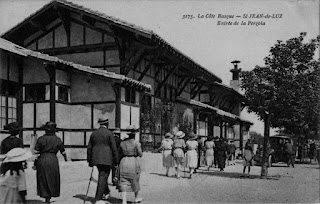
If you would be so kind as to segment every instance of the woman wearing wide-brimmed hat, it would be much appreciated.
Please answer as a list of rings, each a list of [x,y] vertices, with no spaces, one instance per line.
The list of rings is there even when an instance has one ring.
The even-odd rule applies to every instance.
[[[184,152],[186,145],[184,139],[185,133],[181,131],[179,131],[175,134],[176,138],[174,140],[173,145],[173,149],[174,165],[176,169],[176,177],[179,178],[180,178],[180,169],[183,163],[184,156]]]
[[[165,134],[165,138],[163,139],[160,147],[156,150],[157,152],[161,150],[163,150],[163,167],[167,168],[166,169],[166,176],[169,176],[169,171],[170,167],[173,167],[173,159],[172,155],[173,139],[172,141],[173,135],[169,132]]]
[[[190,170],[190,174],[189,178],[192,178],[195,168],[198,166],[198,152],[197,154],[198,144],[199,146],[197,139],[198,138],[196,134],[192,132],[190,133],[189,134],[189,138],[187,142],[186,143],[187,150],[186,157],[186,165],[189,169]]]
[[[46,131],[44,135],[38,138],[35,145],[35,153],[40,154],[35,165],[37,172],[36,176],[37,178],[37,193],[40,197],[45,198],[45,202],[49,204],[51,197],[60,197],[60,178],[59,163],[56,155],[58,151],[64,156],[65,162],[67,159],[63,143],[57,135],[56,137],[57,127],[56,123],[52,122],[48,122],[41,127]]]
[[[21,130],[20,124],[16,122],[12,122],[4,126],[4,129],[9,131],[10,135],[4,139],[1,143],[0,149],[1,151],[0,153],[3,155],[7,154],[8,152],[14,148],[18,147],[22,148],[24,147],[23,143],[21,139],[17,137]],[[22,169],[26,168],[26,163],[22,162],[8,163],[2,163],[0,172],[4,175],[8,170],[13,168],[18,169]],[[21,190],[20,193],[22,199],[25,203],[26,188],[25,190]],[[23,179],[25,179],[24,175],[23,174]],[[12,167],[13,164],[16,167]]]
[[[26,192],[26,183],[25,174],[24,170],[22,166],[22,162],[24,162],[28,159],[32,157],[32,153],[25,149],[18,147],[12,149],[4,155],[3,165],[6,165],[5,172],[2,172],[0,178],[0,204],[22,203],[26,203],[26,198],[25,200]]]
[[[213,165],[214,157],[214,151],[215,145],[213,141],[214,137],[212,136],[208,136],[207,140],[206,140],[204,145],[205,153],[205,159],[208,170],[208,172]]]
[[[121,158],[119,166],[120,174],[119,187],[119,191],[122,192],[122,203],[125,204],[127,203],[126,192],[134,192],[135,196],[135,202],[141,202],[142,198],[139,197],[140,185],[140,174],[142,169],[141,162],[140,158],[142,157],[142,152],[141,143],[135,140],[135,136],[137,131],[135,127],[131,125],[127,127],[128,137],[121,142],[120,147],[120,152]]]

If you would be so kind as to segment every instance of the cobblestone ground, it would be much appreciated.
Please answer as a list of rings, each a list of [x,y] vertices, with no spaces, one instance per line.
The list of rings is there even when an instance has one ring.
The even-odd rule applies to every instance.
[[[174,169],[170,170],[170,177],[164,176],[165,170],[161,165],[161,154],[144,153],[144,159],[147,167],[141,176],[141,189],[140,194],[144,198],[143,203],[213,203],[320,203],[319,196],[319,165],[314,162],[310,164],[296,164],[295,168],[288,167],[284,164],[278,164],[274,167],[269,168],[269,176],[267,180],[259,178],[261,167],[257,166],[251,168],[251,178],[244,178],[240,177],[242,170],[242,161],[239,160],[235,166],[227,166],[223,173],[214,168],[208,171],[202,166],[192,179],[188,179],[189,174],[186,172],[181,174],[186,178],[176,179],[174,176]],[[90,185],[88,196],[85,197],[90,177],[91,169],[85,161],[71,162],[66,162],[60,161],[61,181],[61,196],[57,198],[52,198],[51,202],[56,204],[83,203],[94,203],[94,196],[96,188],[96,182],[93,180]],[[43,203],[43,199],[36,195],[36,182],[35,171],[31,169],[32,163],[30,163],[26,172],[27,176],[28,193],[27,197],[28,203]],[[121,203],[121,194],[111,185],[111,196],[106,203]],[[128,193],[128,199],[129,203],[134,200],[133,193]],[[93,178],[97,178],[97,173],[95,169],[93,172]]]

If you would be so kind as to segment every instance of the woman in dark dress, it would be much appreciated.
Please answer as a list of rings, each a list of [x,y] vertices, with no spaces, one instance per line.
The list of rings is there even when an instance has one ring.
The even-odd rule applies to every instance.
[[[219,142],[217,146],[218,163],[218,168],[219,166],[220,171],[224,171],[225,166],[226,162],[227,149],[227,145],[225,141],[226,141],[225,138],[220,138]]]
[[[43,127],[45,131],[45,135],[39,137],[36,143],[35,148],[35,153],[41,155],[37,159],[36,163],[37,177],[37,192],[39,196],[45,198],[45,201],[49,204],[51,197],[60,197],[60,176],[59,165],[58,160],[56,155],[59,150],[64,157],[65,161],[67,161],[67,159],[63,143],[60,138],[55,135],[57,131],[55,122],[47,122]]]

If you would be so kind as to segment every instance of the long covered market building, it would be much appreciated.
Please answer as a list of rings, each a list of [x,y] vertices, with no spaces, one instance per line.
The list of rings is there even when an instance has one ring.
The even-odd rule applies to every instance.
[[[9,134],[2,127],[13,121],[19,122],[23,129],[19,135],[27,147],[35,136],[39,137],[45,132],[39,127],[49,120],[57,123],[59,131],[57,135],[62,139],[72,160],[86,159],[86,147],[91,133],[97,126],[97,120],[101,117],[108,117],[111,131],[117,127],[121,128],[123,138],[127,125],[134,125],[140,130],[136,137],[142,144],[144,151],[152,151],[159,146],[164,134],[169,131],[173,133],[181,130],[187,133],[194,130],[204,141],[207,136],[217,136],[233,139],[240,154],[252,123],[241,118],[240,113],[246,105],[246,100],[239,92],[239,74],[238,61],[234,61],[233,76],[230,86],[222,84],[222,80],[184,54],[153,32],[99,12],[62,0],[53,0],[1,36],[0,41],[0,141]]]

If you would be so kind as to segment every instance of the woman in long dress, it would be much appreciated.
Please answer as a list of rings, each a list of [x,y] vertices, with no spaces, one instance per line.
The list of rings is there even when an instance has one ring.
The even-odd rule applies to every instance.
[[[193,133],[190,133],[189,135],[189,139],[186,143],[187,150],[186,157],[186,165],[189,169],[190,170],[190,174],[189,178],[191,179],[193,175],[195,169],[198,165],[198,155],[197,150],[198,148],[197,135]]]
[[[214,157],[214,153],[215,143],[213,141],[214,137],[213,136],[209,136],[207,140],[206,140],[204,145],[205,151],[205,159],[208,170],[208,171],[211,169],[209,168],[213,166]]]
[[[57,131],[57,127],[56,123],[52,122],[48,122],[42,127],[45,131],[45,135],[38,138],[35,145],[35,153],[41,155],[37,159],[36,163],[36,167],[37,173],[36,172],[37,182],[37,192],[40,197],[45,198],[45,203],[50,203],[50,199],[53,197],[60,197],[60,178],[59,163],[56,155],[58,151],[64,156],[65,162],[67,159],[63,143],[60,138],[55,135]]]
[[[252,149],[252,147],[250,146],[246,146],[244,151],[243,162],[243,176],[245,176],[245,171],[247,166],[248,168],[248,172],[247,176],[248,178],[250,173],[251,167],[252,165],[253,167],[253,161],[254,155]]]
[[[165,134],[165,138],[162,141],[161,145],[157,150],[157,152],[161,150],[163,150],[163,167],[167,168],[166,169],[166,176],[169,176],[169,171],[170,167],[173,167],[173,158],[172,154],[173,140],[172,141],[173,135],[169,132]]]
[[[174,165],[176,169],[176,176],[178,179],[181,178],[180,175],[180,169],[183,163],[184,155],[184,151],[186,147],[186,144],[183,138],[185,135],[185,133],[181,131],[178,131],[175,135],[176,137],[173,143],[173,149]]]
[[[18,148],[18,147],[22,148],[24,147],[23,143],[21,139],[17,137],[21,129],[20,125],[16,122],[12,122],[7,125],[4,126],[4,129],[9,131],[10,135],[3,140],[0,147],[1,151],[0,153],[3,155],[7,154],[11,149]],[[8,170],[11,169],[19,169],[23,171],[20,176],[21,180],[25,180],[25,175],[23,169],[27,167],[25,162],[24,161],[24,165],[22,161],[21,162],[9,163],[3,163],[1,166],[1,172],[4,176]],[[19,192],[21,199],[25,204],[25,199],[26,193],[27,195],[26,187],[24,188],[20,188]]]
[[[141,202],[142,198],[139,197],[140,185],[140,174],[142,169],[141,164],[142,151],[141,147],[141,143],[135,140],[135,136],[136,132],[133,126],[127,127],[129,137],[124,140],[120,143],[120,152],[121,158],[119,166],[120,176],[119,191],[122,192],[122,203],[125,204],[127,203],[126,192],[134,192],[135,196],[135,202]]]

